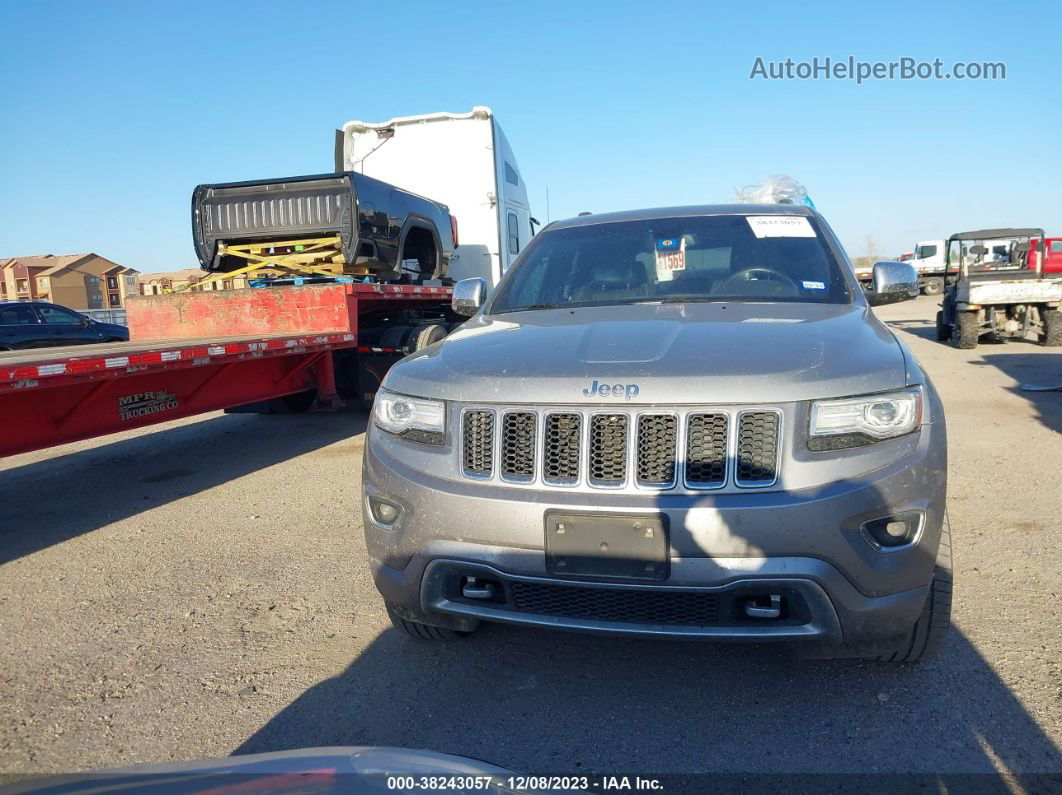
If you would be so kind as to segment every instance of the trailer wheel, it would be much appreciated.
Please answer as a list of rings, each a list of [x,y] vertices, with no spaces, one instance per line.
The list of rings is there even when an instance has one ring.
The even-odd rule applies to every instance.
[[[380,345],[386,348],[390,348],[398,350],[404,347],[413,329],[409,326],[400,325],[386,328],[380,338]]]
[[[938,311],[936,314],[936,340],[940,342],[948,341],[950,339],[952,332],[952,326],[943,322],[943,311]]]
[[[973,349],[977,347],[980,330],[980,322],[978,314],[974,312],[965,311],[957,314],[954,324],[951,329],[950,340],[952,346],[959,349]]]
[[[411,620],[403,617],[391,602],[386,602],[387,613],[394,627],[419,640],[442,641],[454,640],[464,637],[472,633],[459,631],[453,629],[435,626],[420,622]]]
[[[1042,345],[1049,347],[1058,347],[1062,346],[1062,313],[1058,310],[1042,310],[1041,312],[1043,329],[1040,336],[1040,341]]]
[[[922,286],[922,290],[925,295],[938,295],[944,290],[944,282],[942,278],[937,277],[933,277],[926,280]]]
[[[442,324],[433,323],[421,326],[415,329],[413,334],[409,337],[409,346],[412,352],[418,351],[430,345],[443,339],[447,336],[448,332],[447,328]]]

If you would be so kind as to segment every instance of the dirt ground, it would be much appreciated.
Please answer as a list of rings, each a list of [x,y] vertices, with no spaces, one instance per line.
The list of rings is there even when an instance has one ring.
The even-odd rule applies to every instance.
[[[921,667],[893,667],[845,661],[803,662],[781,648],[625,641],[490,627],[463,642],[440,647],[419,643],[392,630],[368,575],[357,496],[365,416],[356,412],[283,416],[213,414],[0,461],[0,772],[25,774],[324,745],[395,745],[463,754],[525,772],[633,771],[862,772],[1062,772],[1062,556],[1059,473],[1062,469],[1062,393],[1019,392],[1019,383],[1062,383],[1062,350],[1010,342],[962,352],[933,341],[931,298],[878,310],[922,360],[945,401],[950,437],[950,508],[956,568],[956,624],[938,661]]]

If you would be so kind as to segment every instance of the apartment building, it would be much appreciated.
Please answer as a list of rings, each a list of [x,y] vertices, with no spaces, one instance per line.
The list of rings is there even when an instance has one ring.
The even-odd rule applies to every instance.
[[[63,255],[48,254],[0,259],[0,300],[46,301],[77,309],[111,309],[124,308],[126,297],[139,294],[138,271],[125,267],[94,253]]]
[[[237,289],[247,287],[247,277],[243,274],[214,281],[204,285],[198,284],[210,274],[198,268],[188,268],[174,271],[151,273],[144,273],[139,275],[140,295],[157,295],[189,289],[193,287],[204,290],[222,290]]]

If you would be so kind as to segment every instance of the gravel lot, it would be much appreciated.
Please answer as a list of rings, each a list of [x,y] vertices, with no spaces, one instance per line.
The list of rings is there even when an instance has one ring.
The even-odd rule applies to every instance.
[[[623,641],[487,627],[471,640],[440,647],[422,644],[392,630],[368,576],[357,496],[365,416],[353,411],[295,416],[210,415],[0,461],[0,772],[53,772],[308,746],[359,744],[417,747],[472,756],[524,771],[987,772],[1062,772],[1062,557],[1059,480],[1062,463],[1062,393],[1020,393],[1017,383],[1062,383],[1062,352],[1020,342],[959,351],[932,341],[933,299],[880,309],[925,364],[946,401],[951,445],[950,507],[956,562],[956,625],[940,658],[931,665],[905,669],[844,661],[802,662],[783,649]]]

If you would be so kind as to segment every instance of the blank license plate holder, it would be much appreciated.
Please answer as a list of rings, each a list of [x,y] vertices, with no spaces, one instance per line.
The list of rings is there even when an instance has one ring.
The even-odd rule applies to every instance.
[[[670,558],[666,516],[659,514],[636,515],[632,514],[572,513],[547,512],[545,516],[545,547],[547,572],[552,576],[565,577],[660,581],[668,579]]]

